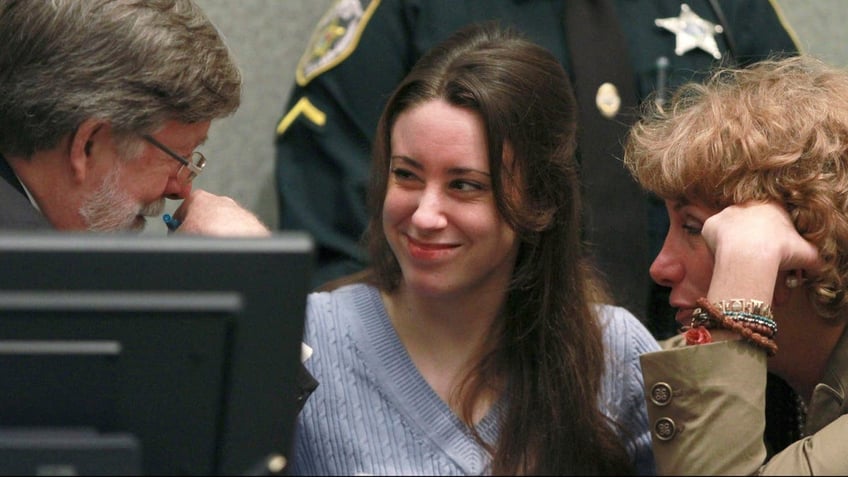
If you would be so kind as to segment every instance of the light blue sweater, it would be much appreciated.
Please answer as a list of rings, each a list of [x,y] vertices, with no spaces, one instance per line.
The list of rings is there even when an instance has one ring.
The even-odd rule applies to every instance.
[[[321,384],[307,401],[299,417],[290,472],[294,475],[471,475],[489,473],[489,457],[469,434],[459,419],[428,385],[411,360],[388,318],[378,290],[358,283],[327,293],[314,293],[309,296],[304,342],[314,349],[305,365]],[[610,364],[604,382],[603,400],[607,414],[634,434],[627,444],[639,472],[644,474],[653,473],[653,459],[650,447],[650,436],[644,401],[639,354],[660,349],[655,340],[639,321],[622,308],[602,307],[605,323],[605,340]],[[504,402],[497,403],[479,425],[482,435],[489,443],[496,440],[499,416],[505,411]]]

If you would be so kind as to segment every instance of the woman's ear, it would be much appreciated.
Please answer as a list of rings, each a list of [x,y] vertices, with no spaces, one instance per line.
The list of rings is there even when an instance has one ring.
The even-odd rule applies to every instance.
[[[93,159],[92,154],[94,143],[97,139],[97,134],[105,124],[103,121],[95,119],[88,119],[81,123],[77,129],[72,133],[69,143],[69,163],[74,179],[78,182],[83,182]]]

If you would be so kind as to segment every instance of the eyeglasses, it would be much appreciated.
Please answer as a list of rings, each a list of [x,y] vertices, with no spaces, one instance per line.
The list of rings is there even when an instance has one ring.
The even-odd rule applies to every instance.
[[[177,177],[182,183],[187,184],[191,182],[196,177],[201,173],[206,164],[207,160],[203,154],[196,151],[192,153],[190,157],[186,158],[178,154],[149,135],[146,134],[141,137],[167,154],[174,159],[181,163],[181,166],[177,173]]]

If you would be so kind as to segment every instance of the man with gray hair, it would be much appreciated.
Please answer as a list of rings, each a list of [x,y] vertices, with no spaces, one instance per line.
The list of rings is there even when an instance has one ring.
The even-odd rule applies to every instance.
[[[192,0],[2,0],[0,7],[0,217],[0,228],[111,231],[141,230],[147,217],[161,214],[166,199],[184,199],[174,215],[181,223],[180,232],[211,235],[269,236],[268,228],[232,199],[192,188],[192,180],[202,171],[207,159],[195,149],[205,140],[211,121],[231,114],[239,107],[242,77],[218,31]],[[317,384],[304,367],[300,367],[298,402],[300,406]]]
[[[108,231],[141,230],[147,217],[162,214],[166,199],[185,199],[174,215],[181,223],[180,232],[217,235],[268,235],[268,229],[251,213],[231,199],[197,190],[192,192],[191,180],[202,171],[207,159],[195,150],[205,139],[212,120],[231,115],[240,104],[241,75],[217,29],[192,0],[4,0],[0,8],[0,163],[0,229],[40,229]]]

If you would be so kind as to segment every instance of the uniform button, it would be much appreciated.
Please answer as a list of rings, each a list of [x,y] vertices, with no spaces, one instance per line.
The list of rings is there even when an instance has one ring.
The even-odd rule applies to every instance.
[[[651,401],[658,406],[666,406],[671,402],[672,398],[672,390],[670,385],[664,382],[658,382],[652,386],[650,394]]]
[[[671,440],[676,433],[676,426],[673,420],[666,417],[664,417],[657,420],[654,425],[654,430],[655,434],[659,440],[666,441]]]

